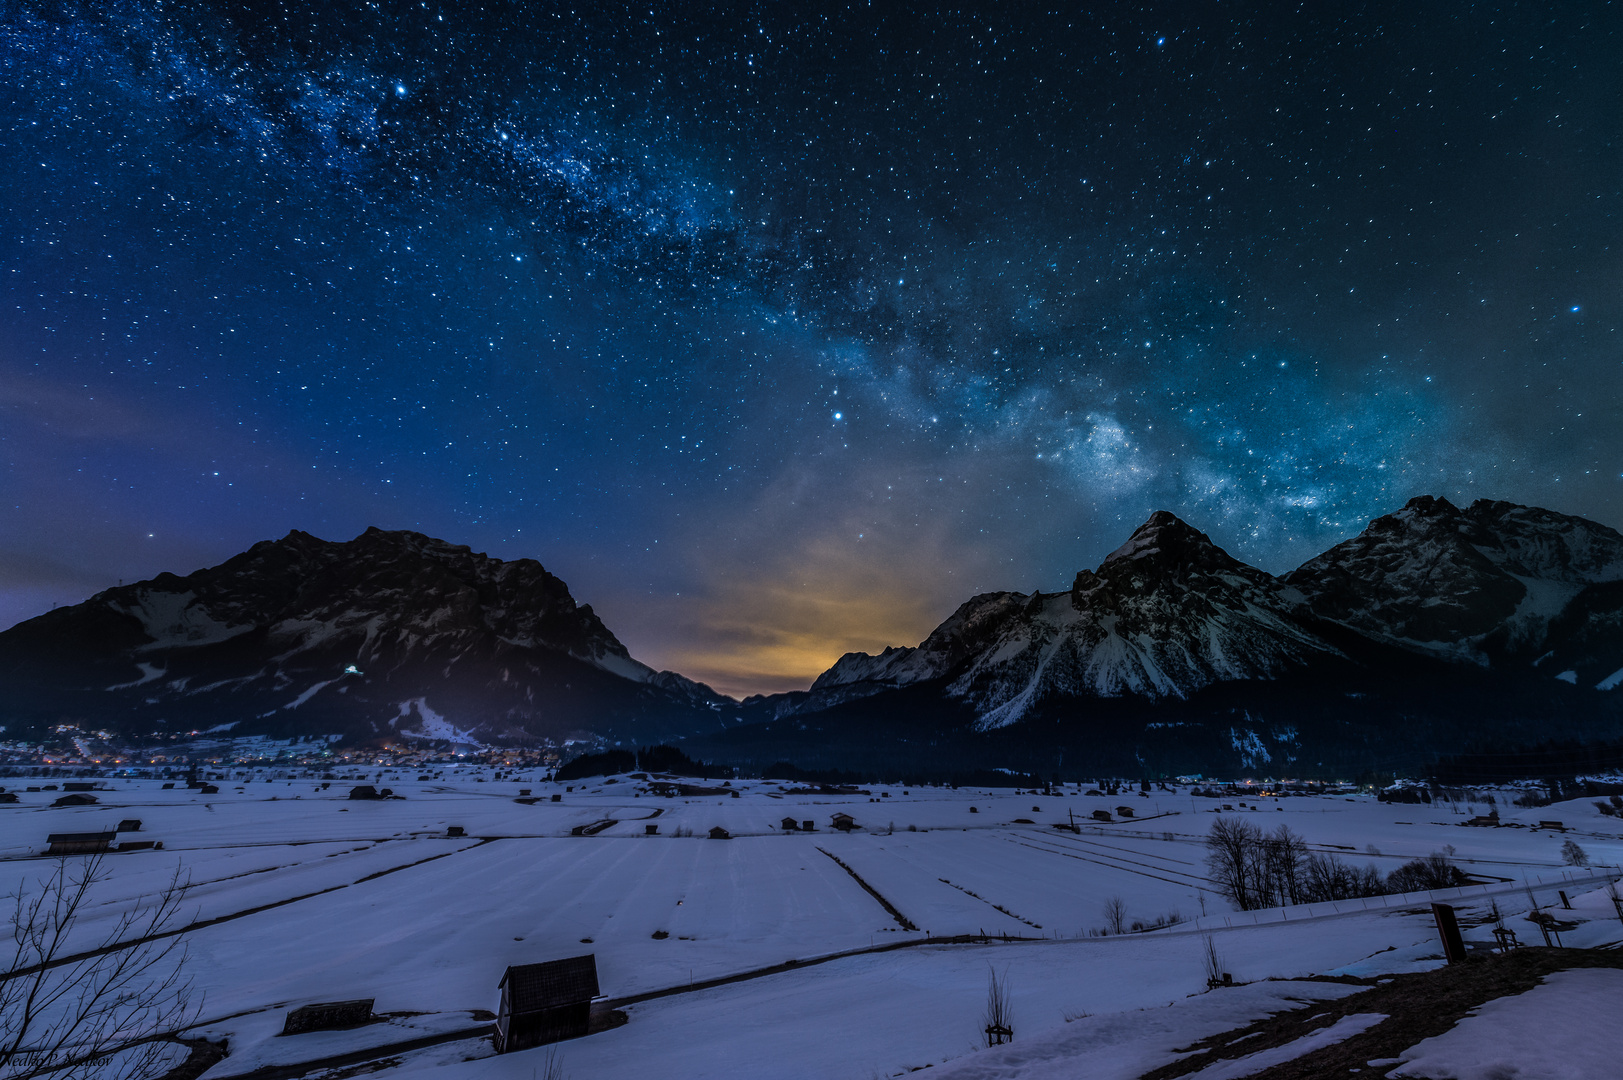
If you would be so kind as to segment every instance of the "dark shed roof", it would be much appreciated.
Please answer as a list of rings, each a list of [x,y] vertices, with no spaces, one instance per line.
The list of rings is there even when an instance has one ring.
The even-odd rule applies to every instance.
[[[85,832],[83,833],[66,833],[48,834],[47,842],[51,844],[86,843],[112,843],[116,838],[116,832],[103,832],[93,833]]]
[[[508,986],[512,1014],[520,1014],[588,1001],[597,996],[599,989],[594,954],[540,963],[508,967],[498,988]]]

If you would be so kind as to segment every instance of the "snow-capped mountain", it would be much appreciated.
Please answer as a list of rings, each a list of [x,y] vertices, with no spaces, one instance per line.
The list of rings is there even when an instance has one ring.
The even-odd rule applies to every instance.
[[[102,592],[80,605],[54,611],[0,633],[0,671],[8,671],[9,713],[39,709],[137,731],[238,724],[242,730],[334,731],[458,742],[555,740],[586,734],[681,731],[707,725],[733,704],[699,683],[640,664],[588,606],[577,605],[564,582],[530,559],[503,561],[415,533],[372,529],[349,542],[328,542],[298,531],[183,578],[171,574]]]
[[[1372,523],[1366,531],[1281,578],[1239,562],[1171,513],[1157,512],[1094,570],[1081,570],[1068,592],[988,593],[968,600],[918,646],[844,655],[805,692],[744,702],[754,723],[711,741],[722,754],[836,769],[862,759],[904,772],[947,757],[963,766],[997,761],[1044,773],[1081,760],[1121,772],[1233,772],[1339,775],[1410,768],[1466,748],[1623,735],[1623,536],[1592,521],[1504,503],[1478,502],[1465,512],[1428,496]]]
[[[1317,768],[1335,776],[1401,767],[1470,745],[1623,735],[1623,535],[1591,521],[1507,503],[1479,502],[1464,510],[1427,496],[1280,578],[1238,561],[1172,513],[1156,512],[1123,545],[1061,592],[994,592],[970,598],[918,645],[843,656],[806,691],[735,702],[681,676],[643,666],[562,582],[531,560],[502,561],[414,533],[375,530],[339,544],[295,532],[206,570],[124,586],[0,632],[0,725],[13,734],[65,724],[143,734],[231,728],[235,734],[326,734],[468,743],[685,740],[694,753],[764,767],[782,759],[826,769],[875,765],[913,771],[999,763],[1046,771],[1084,759],[1126,773]]]
[[[1586,519],[1504,502],[1478,500],[1463,510],[1443,499],[1425,496],[1412,499],[1402,510],[1373,520],[1363,532],[1304,564],[1283,579],[1305,593],[1315,613],[1371,637],[1448,659],[1484,665],[1536,665],[1541,672],[1583,685],[1619,684],[1623,673],[1623,534]]]
[[[1020,719],[1036,702],[1055,697],[1184,697],[1216,682],[1269,678],[1341,652],[1316,632],[1302,592],[1231,557],[1204,535],[1170,513],[1158,511],[1094,571],[1081,570],[1068,593],[987,593],[964,604],[917,648],[889,648],[879,655],[848,653],[813,684],[813,698],[836,687],[864,685],[875,691],[950,676],[945,692],[974,706],[984,728],[1000,727]]]

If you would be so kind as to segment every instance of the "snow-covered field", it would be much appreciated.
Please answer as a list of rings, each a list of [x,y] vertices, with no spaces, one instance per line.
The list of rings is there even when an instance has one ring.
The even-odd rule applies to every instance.
[[[347,781],[257,780],[207,795],[150,781],[108,780],[96,807],[50,808],[58,792],[28,792],[0,811],[0,889],[10,892],[53,867],[37,857],[48,833],[109,830],[128,817],[164,849],[116,854],[80,941],[166,882],[178,866],[193,880],[186,915],[211,922],[186,934],[194,983],[205,995],[201,1033],[230,1039],[231,1054],[205,1075],[218,1078],[476,1026],[474,1010],[495,1010],[504,967],[591,952],[610,1000],[801,961],[795,968],[622,1006],[629,1023],[555,1048],[575,1080],[645,1077],[887,1077],[930,1064],[933,1075],[970,1077],[1133,1076],[1178,1058],[1177,1047],[1292,1006],[1357,989],[1327,982],[1264,982],[1334,972],[1373,975],[1441,965],[1434,924],[1422,905],[1287,912],[1254,925],[1224,926],[1227,907],[1205,878],[1204,834],[1223,802],[1265,829],[1287,823],[1316,848],[1385,870],[1449,846],[1462,869],[1500,886],[1494,896],[1524,941],[1538,941],[1520,882],[1535,881],[1539,903],[1558,904],[1564,839],[1577,839],[1595,864],[1623,863],[1623,822],[1581,802],[1520,811],[1501,802],[1501,828],[1467,828],[1468,807],[1382,804],[1368,797],[1202,798],[1167,791],[1111,797],[873,786],[860,795],[794,794],[786,783],[737,781],[731,794],[665,798],[628,779],[559,785],[467,768],[433,780],[367,773],[405,798],[352,802]],[[544,1051],[492,1057],[488,1041],[471,1038],[387,1058],[381,1071],[530,1080]],[[376,1012],[407,1014],[357,1030],[278,1037],[286,1011],[303,1003],[373,997]],[[1567,887],[1585,924],[1567,934],[1569,946],[1623,938],[1610,904],[1594,880]],[[1007,976],[1017,1040],[1007,1048],[978,1049],[989,971]],[[1128,921],[1185,920],[1155,932],[1099,936],[1110,897],[1124,901]],[[1209,933],[1227,971],[1249,985],[1205,994],[1204,945]],[[842,833],[829,827],[834,813],[851,813],[860,828]],[[783,817],[816,823],[816,833],[780,831]],[[1442,1045],[1420,1048],[1410,1069],[1451,1051]],[[618,823],[585,837],[570,831],[608,819]],[[987,936],[986,944],[933,941],[963,935]],[[1533,827],[1551,818],[1566,823],[1565,834]],[[1094,809],[1112,810],[1111,824],[1091,822]],[[514,802],[524,787],[541,801]],[[894,906],[893,917],[861,882]],[[715,825],[733,838],[707,839]]]

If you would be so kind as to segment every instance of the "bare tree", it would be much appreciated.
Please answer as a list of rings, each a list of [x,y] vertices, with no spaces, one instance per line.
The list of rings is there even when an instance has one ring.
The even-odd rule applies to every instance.
[[[1207,867],[1216,888],[1240,910],[1250,910],[1263,906],[1267,901],[1267,891],[1261,857],[1261,831],[1249,822],[1221,816],[1214,821],[1207,840]]]
[[[10,958],[0,974],[0,1077],[11,1080],[49,1077],[53,1080],[141,1080],[160,1072],[177,1045],[163,1038],[193,1023],[200,1006],[184,973],[187,950],[173,928],[190,882],[178,866],[168,885],[154,896],[135,903],[103,931],[87,939],[78,933],[95,886],[108,876],[102,855],[58,860],[52,873],[9,894],[13,903]]]
[[[1301,884],[1302,864],[1308,852],[1305,840],[1285,825],[1281,825],[1262,840],[1260,855],[1263,873],[1257,890],[1267,895],[1259,897],[1260,906],[1273,902],[1283,906],[1300,902],[1302,895]]]
[[[1588,867],[1589,859],[1585,850],[1572,839],[1566,839],[1561,848],[1561,853],[1563,860],[1566,864],[1578,867]]]
[[[996,969],[989,966],[989,980],[985,1015],[985,1035],[988,1046],[1000,1045],[1005,1042],[1012,1042],[1012,1016],[1006,971],[1000,976]]]
[[[1103,912],[1107,928],[1113,934],[1121,934],[1125,931],[1127,919],[1127,908],[1124,900],[1119,896],[1112,896],[1105,901]]]
[[[1306,902],[1332,901],[1380,895],[1387,891],[1379,872],[1370,864],[1360,870],[1349,865],[1333,854],[1309,853],[1301,862],[1301,875],[1298,887],[1301,899]]]

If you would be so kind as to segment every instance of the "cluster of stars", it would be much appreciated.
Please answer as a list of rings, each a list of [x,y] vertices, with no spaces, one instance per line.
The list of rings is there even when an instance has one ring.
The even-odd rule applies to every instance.
[[[111,6],[22,4],[0,34],[9,151],[0,165],[9,194],[0,244],[0,406],[32,410],[4,439],[35,479],[12,481],[12,504],[56,506],[6,527],[10,550],[47,551],[94,519],[110,540],[74,555],[61,581],[154,572],[296,526],[335,535],[391,524],[547,560],[602,609],[653,593],[702,595],[721,558],[772,569],[752,540],[716,546],[702,522],[772,520],[772,550],[860,535],[872,560],[908,561],[916,530],[937,528],[955,591],[1067,580],[1156,507],[1173,509],[1259,565],[1283,571],[1417,492],[1508,497],[1616,520],[1618,428],[1583,402],[1617,397],[1616,281],[1623,123],[1604,94],[1621,40],[1613,14],[1383,5],[1351,11],[1164,11],[887,10],[842,4],[706,11],[611,4],[573,11],[518,3],[338,6],[305,0],[217,8],[131,0]],[[72,437],[43,401],[54,393],[121,402],[129,426]],[[193,537],[168,549],[125,566],[120,533]],[[857,507],[882,486],[882,508],[854,525],[829,507]],[[207,457],[230,492],[197,486]]]

